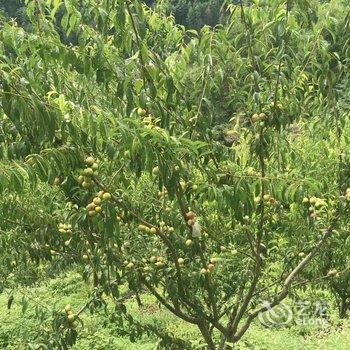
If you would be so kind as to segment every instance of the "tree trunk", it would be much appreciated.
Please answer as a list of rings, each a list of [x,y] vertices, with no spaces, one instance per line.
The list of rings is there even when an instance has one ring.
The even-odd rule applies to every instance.
[[[342,298],[340,303],[339,306],[339,315],[340,319],[345,319],[347,315],[347,311],[348,307],[347,299],[346,298]]]
[[[136,290],[135,295],[137,304],[139,308],[142,307],[142,302],[139,294]]]
[[[95,288],[99,286],[99,280],[98,275],[96,271],[94,271],[93,274],[93,287],[95,287]]]
[[[216,350],[216,347],[213,341],[209,331],[209,327],[204,323],[200,324],[198,326],[203,337],[204,338],[207,345],[207,350]]]

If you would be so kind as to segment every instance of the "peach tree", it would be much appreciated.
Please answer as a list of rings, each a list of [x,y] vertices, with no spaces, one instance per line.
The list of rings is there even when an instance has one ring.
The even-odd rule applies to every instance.
[[[3,216],[13,223],[0,226],[9,261],[26,256],[39,263],[48,260],[59,269],[68,264],[78,264],[85,278],[92,281],[91,297],[80,310],[53,310],[52,336],[43,335],[38,341],[48,348],[66,348],[76,340],[81,313],[102,305],[107,295],[115,301],[117,321],[135,337],[147,332],[160,337],[159,348],[186,349],[200,346],[210,349],[229,349],[240,340],[257,316],[284,300],[293,288],[305,282],[302,274],[329,241],[337,242],[337,233],[346,227],[343,200],[348,185],[344,170],[344,139],[342,127],[349,117],[339,105],[339,97],[347,89],[349,52],[346,45],[336,45],[337,41],[349,42],[349,16],[332,17],[328,11],[333,5],[313,6],[314,12],[325,15],[318,20],[304,11],[305,1],[231,6],[228,23],[213,29],[205,27],[199,32],[188,31],[136,1],[125,0],[95,1],[27,1],[28,28],[19,27],[14,21],[1,24],[1,124],[2,132],[0,187],[4,194],[1,205]],[[133,318],[126,305],[125,285],[141,305],[143,293],[150,293],[161,306],[180,319],[197,327],[201,335],[200,345],[172,336],[163,325],[142,323]],[[35,207],[26,198],[36,198],[43,204],[39,216],[34,215]],[[14,256],[14,232],[21,237],[22,244]],[[9,195],[13,198],[12,211],[5,201]],[[316,143],[319,151],[312,152]]]

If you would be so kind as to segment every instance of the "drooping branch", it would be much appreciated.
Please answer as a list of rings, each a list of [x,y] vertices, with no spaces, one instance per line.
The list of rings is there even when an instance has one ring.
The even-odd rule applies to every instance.
[[[244,324],[235,334],[231,334],[232,339],[235,343],[243,336],[249,327],[251,323],[260,313],[264,312],[273,307],[279,304],[286,298],[291,287],[292,283],[295,278],[312,260],[320,251],[323,246],[328,239],[332,234],[334,227],[333,225],[327,229],[326,232],[316,245],[314,247],[309,254],[304,257],[301,261],[284,280],[283,286],[281,290],[275,298],[267,305],[263,306],[252,312],[248,316]]]

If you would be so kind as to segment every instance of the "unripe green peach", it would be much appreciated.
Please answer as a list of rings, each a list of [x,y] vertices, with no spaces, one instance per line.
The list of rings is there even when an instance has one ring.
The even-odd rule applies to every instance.
[[[139,230],[142,231],[146,231],[147,227],[144,225],[140,224],[138,227]]]
[[[90,210],[94,210],[96,208],[96,204],[94,203],[89,203],[86,207],[86,209],[90,211]]]
[[[178,263],[181,265],[183,265],[185,261],[183,258],[178,258]]]
[[[88,215],[91,217],[93,217],[97,215],[97,213],[93,210],[92,210],[88,212]]]
[[[319,208],[325,205],[325,203],[322,199],[318,199],[315,204],[315,207],[318,208]]]
[[[85,169],[84,170],[83,172],[85,176],[89,176],[93,175],[93,171],[94,172],[92,168],[89,167]]]
[[[336,276],[338,273],[337,269],[334,269],[330,270],[327,274],[327,276],[332,277]]]
[[[104,195],[101,197],[105,200],[110,200],[112,197],[110,193],[106,192],[102,194]]]
[[[195,219],[195,213],[192,211],[190,211],[185,214],[185,215],[188,220],[193,219]]]
[[[210,273],[211,272],[215,269],[215,265],[211,263],[209,265],[208,263],[207,269]]]
[[[264,200],[267,201],[269,200],[271,196],[269,194],[265,194],[263,197]]]
[[[259,115],[255,113],[255,114],[252,115],[252,119],[251,117],[253,123],[255,123],[259,121],[260,119],[259,120]]]
[[[312,205],[316,204],[317,200],[317,198],[315,197],[311,197],[309,201],[311,205],[312,203]]]
[[[267,115],[264,113],[260,113],[259,115],[259,119],[262,121],[267,120]]]
[[[87,157],[85,160],[85,163],[88,165],[92,165],[95,161],[93,157],[89,156],[91,157]]]
[[[159,173],[159,167],[157,166],[152,169],[152,174],[154,175],[158,175]]]
[[[96,196],[93,200],[93,203],[96,205],[100,205],[102,201],[101,198],[97,197]]]
[[[195,220],[193,219],[191,219],[187,221],[187,223],[189,226],[193,226],[195,224]]]
[[[185,246],[189,246],[192,245],[193,241],[191,239],[187,239],[189,240],[186,240],[185,244],[187,245]]]
[[[85,181],[82,182],[82,187],[85,188],[89,188],[91,184],[89,183],[91,182]]]
[[[144,108],[139,107],[137,110],[137,112],[138,116],[142,117],[146,115],[146,110],[142,109]]]

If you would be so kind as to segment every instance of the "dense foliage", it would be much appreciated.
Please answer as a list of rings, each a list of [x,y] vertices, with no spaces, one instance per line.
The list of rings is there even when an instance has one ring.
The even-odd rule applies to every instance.
[[[208,0],[204,1],[182,0],[171,0],[167,1],[158,2],[159,7],[163,9],[165,13],[173,15],[178,24],[184,25],[188,28],[194,28],[199,29],[205,25],[209,25],[214,26],[218,24],[223,12],[221,11],[224,4],[224,0]],[[20,0],[9,1],[5,0],[0,0],[0,9],[3,9],[4,13],[9,17],[23,19],[24,1]],[[153,0],[145,0],[144,3],[151,7],[156,7],[157,2]]]
[[[10,0],[12,1],[4,0],[0,0],[0,14],[2,14],[7,17],[12,18],[17,18],[19,21],[25,17],[25,12],[24,1],[22,0]]]
[[[348,293],[349,263],[347,255],[350,199],[349,108],[350,8],[340,1],[322,5],[308,1],[261,3],[228,6],[229,23],[213,30],[205,26],[200,32],[189,31],[135,0],[87,1],[34,0],[27,3],[28,26],[22,27],[15,22],[2,20],[0,36],[1,83],[0,208],[1,290],[9,292],[19,283],[29,284],[36,278],[23,278],[23,269],[50,263],[50,276],[76,265],[92,287],[86,305],[73,312],[68,304],[64,310],[54,309],[50,315],[37,312],[37,316],[49,321],[51,329],[35,340],[48,349],[66,349],[76,341],[80,317],[87,309],[93,311],[104,306],[107,298],[115,303],[114,322],[134,339],[148,333],[159,337],[159,349],[231,349],[243,336],[258,316],[308,285],[329,286],[344,318],[349,304]],[[126,306],[127,297],[134,294],[140,305],[145,291],[176,317],[196,327],[202,336],[200,343],[176,337],[163,326],[134,319]]]
[[[188,28],[194,28],[199,29],[205,25],[214,26],[218,24],[222,15],[221,8],[224,4],[223,0],[192,1],[184,0],[176,1],[170,0],[166,7],[166,12],[173,15],[175,18],[176,22],[185,26]]]

